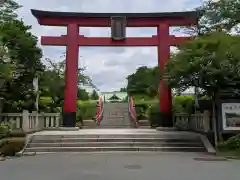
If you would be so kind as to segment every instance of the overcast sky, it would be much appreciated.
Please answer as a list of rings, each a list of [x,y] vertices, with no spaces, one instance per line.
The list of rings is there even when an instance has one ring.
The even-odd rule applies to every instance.
[[[18,12],[19,16],[23,19],[25,23],[32,26],[32,32],[39,37],[43,35],[59,35],[66,34],[66,28],[62,27],[46,27],[38,25],[37,20],[30,14],[30,9],[34,9],[56,11],[83,12],[168,12],[192,10],[201,4],[201,0],[17,0],[23,7]],[[157,49],[153,47],[80,47],[79,56],[79,67],[86,67],[85,73],[91,77],[93,81],[101,91],[109,91],[118,90],[126,85],[126,76],[134,72],[138,66],[153,66],[157,65]],[[110,28],[81,28],[79,33],[89,37],[100,36],[110,37]],[[148,37],[156,34],[156,28],[127,28],[127,36],[135,37],[144,36]],[[56,60],[65,52],[65,47],[60,47],[48,46],[46,47],[42,47],[44,56]],[[172,28],[170,34],[176,34],[177,36],[181,36],[184,34],[174,32]]]

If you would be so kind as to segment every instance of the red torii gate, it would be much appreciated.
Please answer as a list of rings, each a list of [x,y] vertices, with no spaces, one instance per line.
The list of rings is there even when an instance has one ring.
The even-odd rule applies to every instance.
[[[168,61],[170,54],[170,46],[177,46],[189,40],[189,37],[177,37],[169,35],[169,26],[178,26],[197,25],[200,15],[197,11],[165,13],[83,13],[61,12],[55,12],[35,10],[31,10],[32,14],[36,17],[40,25],[59,26],[67,26],[67,35],[57,36],[59,37],[47,36],[41,36],[41,44],[45,45],[66,46],[66,65],[65,88],[64,104],[63,125],[67,127],[71,127],[75,126],[76,118],[77,85],[78,56],[79,50],[79,46],[158,46],[158,63],[161,71],[163,71],[164,65]],[[79,35],[79,27],[107,27],[111,26],[111,17],[126,17],[126,27],[157,27],[157,35],[150,37],[127,37],[123,40],[117,41],[109,37],[84,37],[84,35]],[[167,88],[162,79],[160,81],[160,112],[166,115],[164,117],[171,121],[172,101],[171,89]]]

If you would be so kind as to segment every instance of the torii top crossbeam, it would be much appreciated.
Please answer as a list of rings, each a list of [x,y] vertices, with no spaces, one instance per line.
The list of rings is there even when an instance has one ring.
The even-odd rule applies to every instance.
[[[201,13],[194,11],[183,12],[151,13],[86,13],[64,12],[41,11],[39,10],[31,10],[33,15],[36,17],[40,25],[59,26],[69,26],[69,24],[74,24],[81,27],[108,27],[112,25],[110,25],[111,17],[122,16],[126,17],[126,27],[159,27],[160,24],[165,24],[168,28],[171,26],[182,26],[193,25],[197,24],[198,20],[201,15]],[[103,37],[85,37],[82,35],[75,37],[75,38],[79,46],[158,46],[159,38],[160,36],[146,37],[130,37],[125,40],[127,41],[111,41],[111,38]],[[58,37],[48,37],[44,36],[40,39],[43,45],[54,45],[59,46],[66,45],[67,39],[68,37],[64,36]],[[177,46],[183,43],[187,40],[189,40],[189,37],[178,37],[172,36],[167,33],[161,34],[161,38],[165,38],[162,36],[168,36],[168,41],[165,41],[165,43],[171,46]]]
[[[197,11],[178,12],[174,12],[158,13],[160,12],[152,13],[90,13],[82,12],[78,13],[74,12],[53,12],[49,11],[31,10],[32,14],[37,18],[40,25],[61,26],[65,26],[69,24],[69,20],[71,19],[71,23],[76,23],[82,27],[108,27],[110,22],[110,18],[114,16],[125,16],[127,19],[127,27],[157,27],[161,23],[166,23],[170,26],[180,26],[193,25],[197,24],[198,20],[201,16],[201,13]],[[138,20],[141,19],[141,21]]]

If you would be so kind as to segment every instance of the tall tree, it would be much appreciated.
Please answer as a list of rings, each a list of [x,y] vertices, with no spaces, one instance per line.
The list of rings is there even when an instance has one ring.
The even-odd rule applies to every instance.
[[[131,94],[145,94],[151,97],[153,97],[157,95],[157,91],[159,83],[159,79],[160,75],[158,66],[157,66],[153,68],[149,68],[144,66],[139,68],[138,68],[135,73],[132,74],[127,77],[128,84],[127,85],[127,91]]]
[[[163,78],[165,78],[169,86],[168,87],[181,89],[182,91],[190,87],[198,87],[202,89],[208,96],[212,98],[213,104],[213,111],[212,115],[213,123],[213,127],[215,134],[215,146],[218,142],[215,107],[219,99],[222,91],[230,91],[232,94],[235,93],[239,95],[240,79],[240,60],[239,62],[240,56],[239,48],[240,46],[240,36],[233,36],[226,34],[222,32],[215,32],[198,38],[195,40],[186,44],[180,48],[180,52],[176,56],[176,57],[167,62]]]
[[[207,35],[203,36],[180,47],[180,52],[173,58],[169,60],[165,68],[165,76],[168,82],[169,86],[179,88],[181,88],[182,91],[192,86],[199,87],[204,90],[211,98],[220,90],[229,86],[233,84],[240,83],[240,74],[239,70],[240,66],[240,55],[239,51],[240,43],[240,36],[233,36],[226,34],[222,32],[217,32]]]
[[[2,41],[3,40],[3,36],[0,31],[0,92],[2,92],[4,84],[8,78],[8,81],[11,75],[11,68],[14,66],[10,63],[10,59],[7,47],[6,46]],[[3,26],[3,23],[5,23],[14,19],[17,17],[16,10],[21,7],[21,6],[14,1],[10,0],[0,0],[0,26]]]
[[[127,92],[127,88],[123,87],[125,88],[120,88],[120,92]]]
[[[99,98],[99,96],[96,90],[94,89],[91,95],[91,99],[94,100],[98,100]]]
[[[216,1],[210,0],[208,0],[203,3],[200,7],[196,8],[197,11],[201,12],[202,16],[199,21],[197,26],[194,26],[177,29],[177,31],[181,30],[182,31],[193,36],[197,36],[204,35],[209,33],[218,31],[231,32],[240,33],[239,25],[240,21],[240,0],[220,0]]]
[[[65,60],[52,60],[48,58],[46,58],[44,62],[46,66],[44,71],[40,74],[40,88],[41,92],[40,96],[43,97],[51,97],[52,102],[50,108],[53,112],[56,107],[61,107],[63,104],[64,99],[65,79]],[[84,75],[83,69],[79,69],[78,78],[79,85],[83,83],[87,84],[92,82],[91,80],[88,76]],[[85,90],[78,87],[78,99],[81,100],[86,100],[90,99],[88,94]]]
[[[21,7],[18,3],[13,0],[0,0],[0,23],[4,21],[9,21],[14,19],[17,18],[16,10],[20,8]]]
[[[89,100],[90,96],[89,98],[89,94],[85,89],[79,88],[78,89],[78,99],[80,100],[84,100],[82,101],[87,100]]]
[[[11,76],[7,76],[4,80],[4,84],[3,84],[5,91],[1,91],[1,96],[3,96],[5,100],[5,110],[11,111],[14,110],[21,110],[22,108],[26,108],[30,110],[34,109],[34,94],[32,91],[32,81],[34,77],[38,72],[43,70],[42,65],[40,60],[42,56],[42,52],[37,46],[37,38],[28,31],[32,28],[30,26],[26,26],[21,20],[17,20],[15,10],[21,7],[17,3],[11,0],[6,0],[1,2],[0,9],[0,36],[1,46],[4,51],[5,49],[5,55],[1,57],[1,67],[8,67],[8,72],[1,73],[4,74],[12,74]]]
[[[202,27],[202,30],[208,32],[212,32],[218,30],[229,31],[233,28],[238,31],[239,31],[238,27],[237,26],[240,22],[240,0],[224,0],[212,1],[210,0],[206,2],[198,9],[204,12],[204,15],[200,22],[200,27]]]

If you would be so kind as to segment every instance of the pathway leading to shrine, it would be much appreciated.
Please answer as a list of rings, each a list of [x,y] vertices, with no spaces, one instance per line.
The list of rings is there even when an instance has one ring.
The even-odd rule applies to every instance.
[[[202,157],[209,158],[213,156],[191,153],[154,153],[140,152],[138,153],[96,153],[58,154],[37,155],[32,157],[24,157],[6,160],[7,161],[0,162],[0,169],[1,179],[8,180],[58,180],[65,180],[69,179],[74,180],[91,180],[95,179],[100,180],[124,180],[122,179],[131,180],[179,180],[228,180],[226,179],[236,180],[240,179],[239,169],[240,165],[240,161],[234,160],[229,160],[227,161],[221,158],[214,161],[201,161],[193,159]]]

